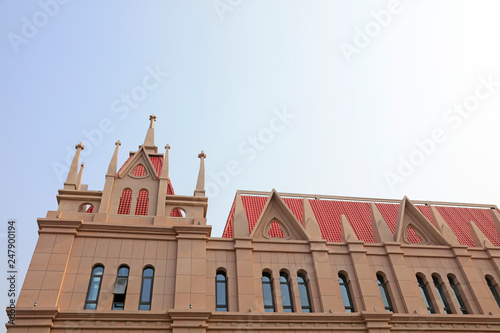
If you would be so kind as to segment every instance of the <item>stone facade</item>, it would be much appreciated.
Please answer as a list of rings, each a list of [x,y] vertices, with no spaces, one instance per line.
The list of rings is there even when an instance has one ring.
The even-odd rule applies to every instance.
[[[500,249],[473,223],[469,224],[475,246],[462,245],[434,207],[441,203],[428,203],[433,214],[430,222],[416,207],[417,203],[406,198],[399,202],[399,214],[394,234],[389,228],[373,199],[355,199],[370,202],[372,243],[360,240],[356,228],[344,215],[340,216],[341,239],[337,242],[326,241],[309,200],[302,200],[302,215],[298,219],[282,197],[308,198],[304,195],[245,192],[237,192],[229,223],[232,233],[230,238],[211,237],[211,229],[206,220],[208,202],[204,189],[204,153],[200,154],[200,172],[193,196],[174,195],[168,176],[168,145],[165,155],[157,152],[154,142],[154,116],[145,141],[117,172],[119,141],[109,166],[103,191],[90,191],[82,183],[78,168],[81,145],[77,145],[75,157],[63,189],[59,190],[57,211],[49,211],[46,217],[38,219],[39,239],[17,304],[15,325],[7,325],[8,333],[77,332],[85,333],[108,332],[183,332],[377,332],[500,332],[500,309],[494,296],[500,280]],[[254,227],[249,229],[248,210],[241,199],[245,195],[267,197]],[[408,242],[408,228],[414,230],[421,242],[417,244]],[[497,229],[500,224],[497,206],[489,208]],[[383,299],[381,283],[385,284],[391,311],[386,311],[388,304]],[[269,277],[268,289],[263,288],[264,275]],[[345,280],[345,286],[339,285],[339,273]],[[417,283],[417,275],[422,280],[423,290]],[[455,296],[453,287],[461,297],[461,303]],[[442,286],[442,296],[434,282]],[[346,289],[351,296],[346,305]],[[445,298],[448,308],[443,305],[441,298]],[[317,200],[333,199],[315,196]],[[355,200],[351,198],[335,198],[339,200]]]

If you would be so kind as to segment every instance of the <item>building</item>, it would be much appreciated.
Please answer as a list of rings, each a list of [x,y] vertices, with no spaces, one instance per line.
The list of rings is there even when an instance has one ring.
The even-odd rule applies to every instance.
[[[151,123],[144,142],[118,170],[119,141],[109,164],[103,191],[93,191],[81,184],[83,167],[78,170],[80,151],[85,148],[79,143],[66,182],[57,196],[58,210],[48,212],[45,218],[38,219],[39,239],[17,303],[15,325],[7,325],[8,333],[57,332],[99,333],[128,332],[154,333],[167,332],[367,332],[500,332],[500,213],[497,206],[415,201],[404,198],[399,202],[391,200],[306,195],[272,192],[237,192],[222,238],[212,236],[206,217],[208,203],[204,188],[204,153],[199,154],[200,166],[197,184],[192,196],[176,195],[169,178],[167,144],[165,154],[159,153],[154,143],[155,116],[150,116]]]

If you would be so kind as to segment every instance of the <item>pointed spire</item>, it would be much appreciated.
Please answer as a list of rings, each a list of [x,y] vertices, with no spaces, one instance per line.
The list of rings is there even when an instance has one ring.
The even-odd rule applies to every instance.
[[[80,171],[79,171],[77,183],[76,188],[78,190],[82,189],[81,188],[82,179],[84,167],[85,167],[85,163],[83,161],[81,164]]]
[[[357,241],[359,240],[356,235],[345,215],[341,215],[341,233],[342,241],[346,242],[351,241]]]
[[[200,166],[198,178],[196,188],[194,192],[194,196],[205,196],[205,171],[204,160],[206,157],[206,155],[203,150],[202,150],[200,154],[198,156],[200,159]]]
[[[242,237],[249,236],[249,224],[245,210],[243,204],[240,192],[238,191],[236,195],[235,202],[235,208],[233,222],[233,237]]]
[[[473,221],[469,221],[469,226],[474,243],[475,246],[480,247],[493,247],[492,243],[484,234]]]
[[[108,167],[107,176],[112,176],[114,177],[117,171],[118,157],[118,153],[119,147],[121,144],[120,140],[119,140],[115,142],[115,149],[113,155],[111,159]]]
[[[394,237],[386,221],[382,216],[375,203],[370,203],[371,222],[372,226],[372,230],[373,238],[375,243],[381,243],[390,241],[394,241]]]
[[[157,147],[155,147],[154,140],[154,124],[156,120],[157,117],[154,115],[150,115],[149,119],[150,121],[150,125],[147,132],[144,143],[143,145],[147,152],[151,152],[149,151],[152,150],[156,153],[157,151]]]
[[[458,239],[453,231],[446,222],[442,216],[439,212],[436,207],[432,206],[430,206],[431,215],[432,217],[432,221],[431,221],[436,228],[442,233],[443,237],[447,240],[450,245],[460,245]]]
[[[76,152],[69,170],[66,182],[64,184],[64,189],[73,189],[73,190],[77,189],[78,173],[78,168],[79,160],[81,152],[84,148],[83,144],[80,142],[75,146]]]
[[[308,199],[304,198],[303,201],[303,224],[308,234],[311,239],[318,240],[322,239],[322,236],[320,228],[311,206]]]
[[[160,179],[168,179],[169,177],[169,157],[168,152],[169,154],[169,149],[171,148],[169,144],[168,143],[165,147],[165,155],[161,173]]]

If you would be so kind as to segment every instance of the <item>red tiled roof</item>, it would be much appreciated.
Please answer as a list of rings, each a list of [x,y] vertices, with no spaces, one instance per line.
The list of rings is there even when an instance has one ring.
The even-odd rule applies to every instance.
[[[373,238],[369,202],[319,199],[308,199],[318,223],[323,238],[330,242],[341,242],[340,216],[345,215],[350,223],[357,237],[367,243],[374,243]],[[496,246],[500,246],[500,240],[496,231],[490,209],[485,208],[467,207],[437,206],[436,208],[456,235],[460,243],[471,247],[475,245],[467,222],[474,221],[490,241]],[[249,223],[249,232],[251,233],[268,199],[268,196],[250,195],[241,195],[242,201]],[[375,203],[378,209],[394,235],[398,215],[399,203]],[[303,198],[282,198],[285,203],[302,224]],[[235,202],[233,202],[222,237],[231,238],[233,234],[233,222],[235,210]],[[432,221],[431,211],[429,206],[418,204],[416,206],[428,220]],[[413,243],[421,243],[420,239],[413,230],[408,229],[408,240]],[[273,234],[280,231],[272,229]]]
[[[141,164],[139,164],[133,172],[133,175],[139,177],[145,176],[146,174],[146,172],[144,166]]]
[[[131,204],[131,197],[132,193],[131,189],[124,189],[124,190],[120,199],[118,211],[118,214],[123,214],[127,215],[130,214]]]
[[[147,215],[148,211],[148,206],[149,202],[148,191],[143,189],[139,193],[137,200],[135,215]]]
[[[161,172],[163,164],[163,157],[161,156],[149,156],[150,160],[152,163],[159,178],[161,176]],[[134,154],[135,153],[131,153],[129,157],[118,171],[116,175],[116,178],[123,168],[127,166],[128,162],[133,158]],[[135,172],[137,172],[137,169],[133,171],[135,176],[144,176],[145,175],[145,171],[144,169],[144,174],[138,174],[136,175]]]

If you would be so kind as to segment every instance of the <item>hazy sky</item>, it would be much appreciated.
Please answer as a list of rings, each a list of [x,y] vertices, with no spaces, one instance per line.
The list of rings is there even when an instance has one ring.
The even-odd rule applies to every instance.
[[[1,247],[6,248],[7,219],[16,218],[19,270],[24,277],[37,239],[36,219],[57,208],[56,193],[63,185],[76,142],[83,141],[86,147],[81,160],[86,164],[83,181],[90,189],[101,190],[116,139],[121,141],[119,164],[143,142],[151,113],[157,116],[155,139],[160,152],[170,143],[170,176],[177,194],[193,195],[199,166],[198,153],[203,149],[207,155],[208,223],[213,226],[212,236],[220,237],[237,189],[351,196],[428,200],[500,204],[498,144],[500,140],[500,40],[499,1],[340,1],[198,0],[178,1],[4,0],[0,2],[0,127],[2,159],[0,174],[3,191],[0,218]],[[0,300],[6,299],[6,287],[0,284]],[[6,256],[0,266],[6,272]]]

